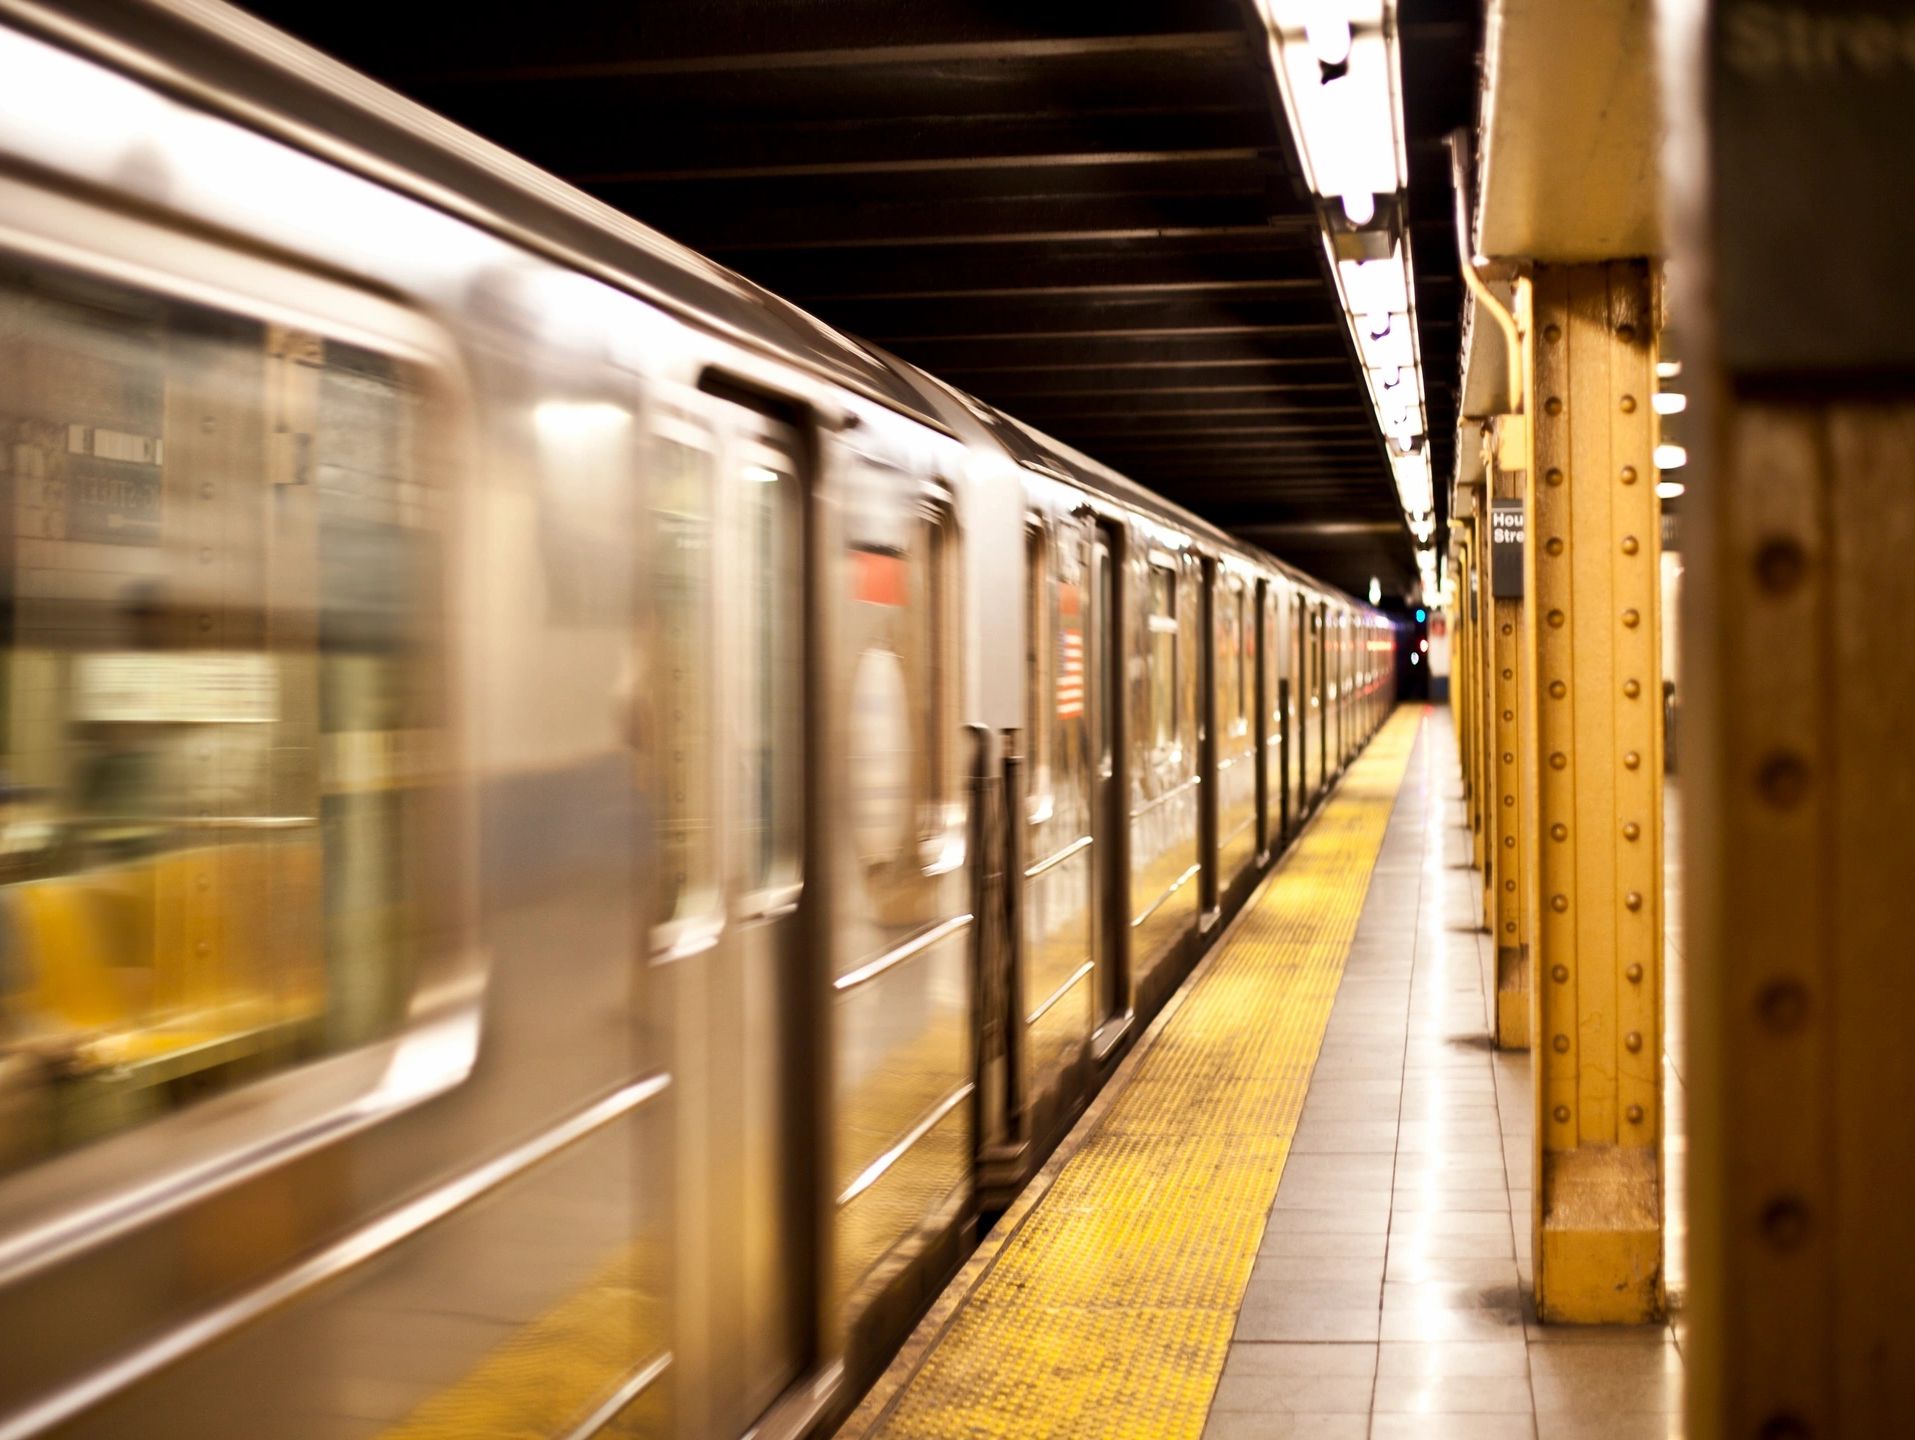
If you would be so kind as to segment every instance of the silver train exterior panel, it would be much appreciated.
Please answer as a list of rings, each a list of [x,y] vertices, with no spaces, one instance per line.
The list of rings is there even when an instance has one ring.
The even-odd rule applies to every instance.
[[[237,13],[206,3],[42,6],[0,0],[0,477],[7,628],[0,726],[0,1437],[723,1436],[803,1432],[844,1409],[963,1255],[979,1217],[1019,1187],[1387,711],[1395,688],[1389,622],[1055,443],[801,313]]]

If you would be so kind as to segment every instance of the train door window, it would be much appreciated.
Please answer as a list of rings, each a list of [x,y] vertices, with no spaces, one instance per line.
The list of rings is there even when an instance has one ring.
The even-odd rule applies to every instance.
[[[688,923],[716,916],[722,899],[717,872],[713,790],[715,706],[713,693],[714,593],[712,578],[716,459],[711,438],[700,429],[665,421],[655,439],[651,464],[653,634],[658,773],[656,805],[659,860],[654,914],[666,937]]]
[[[1181,677],[1179,673],[1179,624],[1177,608],[1177,574],[1170,564],[1152,560],[1150,567],[1150,608],[1148,623],[1150,642],[1150,681],[1153,745],[1159,752],[1175,748],[1181,742]]]
[[[1239,603],[1245,618],[1243,628],[1243,661],[1241,667],[1246,677],[1242,686],[1239,711],[1247,731],[1256,703],[1257,670],[1262,652],[1262,607],[1259,595],[1260,586],[1247,592],[1240,590]]]
[[[955,660],[953,630],[956,566],[954,520],[942,503],[926,503],[919,527],[923,564],[920,570],[921,604],[916,607],[919,623],[918,653],[922,657],[920,698],[921,772],[919,778],[919,831],[923,862],[928,866],[941,867],[951,820],[952,799],[956,789],[953,697]]]
[[[1238,613],[1228,579],[1219,579],[1214,593],[1215,633],[1212,638],[1215,649],[1213,671],[1215,680],[1217,723],[1224,737],[1233,734],[1235,727],[1237,688]]]
[[[240,1084],[394,1034],[443,934],[451,877],[432,873],[451,851],[442,803],[448,754],[442,582],[446,499],[433,458],[444,434],[442,393],[425,365],[363,342],[24,260],[0,259],[1,602],[7,613],[0,677],[0,1173],[158,1118]]]
[[[1025,739],[1027,814],[1034,823],[1047,818],[1051,812],[1051,713],[1053,708],[1052,601],[1053,589],[1048,541],[1043,525],[1033,522],[1026,528],[1026,732]]]
[[[738,605],[745,630],[738,702],[742,767],[740,843],[744,886],[753,892],[797,883],[800,865],[800,784],[802,696],[802,640],[800,629],[801,498],[792,457],[778,446],[755,440],[743,442],[734,467],[738,523]]]
[[[1094,726],[1092,762],[1100,780],[1114,774],[1120,719],[1118,708],[1123,685],[1125,649],[1122,618],[1118,607],[1116,530],[1101,519],[1092,522],[1090,558],[1091,642],[1096,648],[1092,717]]]
[[[1244,588],[1240,580],[1232,579],[1228,604],[1232,625],[1230,666],[1234,677],[1231,712],[1233,734],[1242,735],[1247,721],[1246,696],[1246,654],[1250,643],[1246,623]]]
[[[958,561],[955,521],[940,486],[874,462],[853,469],[847,478],[846,517],[851,602],[845,620],[849,728],[846,776],[849,789],[848,841],[864,888],[846,957],[874,954],[942,916],[938,878],[957,866],[963,857],[962,827],[955,824],[955,700],[958,682],[955,649]]]
[[[1048,615],[1051,628],[1051,685],[1047,726],[1046,759],[1052,808],[1067,807],[1081,830],[1084,822],[1081,814],[1086,720],[1089,687],[1084,614],[1085,550],[1082,532],[1070,525],[1053,532]]]

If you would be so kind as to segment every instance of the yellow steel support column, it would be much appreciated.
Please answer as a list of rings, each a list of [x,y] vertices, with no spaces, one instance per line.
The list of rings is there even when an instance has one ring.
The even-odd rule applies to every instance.
[[[1652,466],[1653,318],[1647,265],[1623,262],[1538,267],[1533,279],[1533,459],[1527,516],[1525,660],[1520,679],[1531,695],[1536,743],[1524,749],[1534,788],[1529,899],[1533,925],[1536,1177],[1533,1228],[1536,1299],[1544,1321],[1635,1324],[1662,1314],[1662,950],[1661,759],[1658,634],[1660,517]]]
[[[1908,1039],[1915,1001],[1915,860],[1911,859],[1910,814],[1915,802],[1915,676],[1908,625],[1915,608],[1915,401],[1885,398],[1724,400],[1706,481],[1690,484],[1686,555],[1693,665],[1685,654],[1684,821],[1690,914],[1691,1290],[1698,1357],[1691,1432],[1696,1437],[1906,1435],[1915,1412],[1915,1332],[1908,1315],[1915,1284],[1915,1049]]]
[[[1497,1045],[1509,1049],[1526,1049],[1530,1042],[1529,943],[1525,923],[1525,841],[1523,825],[1522,779],[1525,756],[1521,740],[1521,689],[1524,603],[1521,596],[1495,596],[1492,582],[1485,586],[1488,602],[1486,689],[1492,770],[1489,884],[1490,898],[1484,914],[1495,939],[1497,986],[1495,1022]],[[1530,455],[1524,416],[1500,417],[1488,468],[1492,529],[1497,501],[1524,501]],[[1494,543],[1486,570],[1495,569]]]
[[[1484,861],[1483,805],[1486,788],[1482,765],[1481,620],[1478,574],[1481,564],[1482,534],[1478,516],[1473,511],[1466,519],[1468,570],[1464,576],[1463,601],[1468,610],[1469,656],[1468,734],[1465,738],[1468,773],[1468,809],[1471,833],[1471,865],[1480,872]]]
[[[1496,850],[1499,821],[1493,675],[1496,646],[1495,606],[1491,593],[1492,551],[1490,495],[1487,480],[1474,488],[1477,548],[1474,596],[1479,643],[1474,659],[1477,704],[1476,727],[1473,733],[1476,752],[1474,762],[1481,782],[1478,809],[1481,827],[1480,863],[1481,907],[1484,928],[1493,931],[1499,866]]]
[[[1449,625],[1451,645],[1451,702],[1457,734],[1466,816],[1469,812],[1473,783],[1469,737],[1472,718],[1470,652],[1472,640],[1468,614],[1469,608],[1470,541],[1466,518],[1460,513],[1452,517],[1453,602]],[[1467,502],[1467,491],[1457,491],[1459,513]]]
[[[1690,1435],[1697,1440],[1904,1436],[1915,1426],[1915,1042],[1915,722],[1915,382],[1863,342],[1889,332],[1907,352],[1905,313],[1906,235],[1892,229],[1858,274],[1812,225],[1788,235],[1717,228],[1706,250],[1685,245],[1684,385],[1696,406],[1682,515],[1685,570],[1681,777],[1685,865],[1690,1169],[1689,1241]],[[1811,286],[1819,325],[1804,335],[1774,330],[1750,340],[1750,314],[1774,303],[1748,281],[1720,283],[1732,260],[1781,245]],[[1816,165],[1830,152],[1804,147],[1775,182],[1783,201],[1810,216]],[[1901,168],[1904,131],[1856,127],[1863,150]],[[1818,98],[1824,125],[1844,86],[1867,105],[1875,94],[1852,76],[1832,70]],[[1806,366],[1792,365],[1791,344],[1814,345]],[[1908,88],[1889,91],[1905,116]]]

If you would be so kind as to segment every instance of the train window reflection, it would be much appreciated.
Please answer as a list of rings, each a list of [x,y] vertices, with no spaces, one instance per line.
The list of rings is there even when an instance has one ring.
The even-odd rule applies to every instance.
[[[1045,533],[1040,524],[1027,526],[1026,667],[1026,781],[1029,817],[1036,821],[1049,813],[1049,776],[1050,713],[1053,707],[1051,671],[1052,586]]]
[[[714,711],[712,691],[712,502],[715,476],[711,450],[660,436],[654,453],[653,484],[657,674],[659,890],[655,913],[662,924],[711,916],[718,906],[711,784]]]
[[[1159,751],[1171,748],[1180,741],[1179,726],[1181,688],[1178,667],[1179,631],[1176,602],[1177,578],[1173,569],[1154,563],[1150,569],[1150,598],[1149,635],[1151,648],[1149,685],[1152,700],[1153,744]]]
[[[801,716],[801,655],[797,624],[800,613],[797,488],[789,463],[781,454],[755,452],[740,469],[742,623],[747,627],[739,709],[743,742],[742,845],[745,885],[752,890],[795,881],[800,842],[798,831],[799,742],[797,729]]]
[[[919,623],[918,650],[922,658],[920,703],[919,832],[923,861],[934,864],[940,857],[927,849],[945,842],[954,788],[954,671],[953,633],[955,557],[952,519],[941,505],[929,506],[920,524],[924,562],[918,610]]]
[[[1244,709],[1244,662],[1243,595],[1241,584],[1233,579],[1227,586],[1222,610],[1224,625],[1222,669],[1225,683],[1223,718],[1226,735],[1233,736],[1242,733]]]
[[[0,1170],[12,1169],[168,1113],[244,1081],[391,1033],[402,1020],[427,925],[415,876],[431,846],[422,818],[443,763],[440,577],[441,493],[429,468],[425,378],[407,363],[332,339],[37,266],[0,260],[0,579],[7,619],[0,671]]]
[[[1238,660],[1238,729],[1240,733],[1249,733],[1252,715],[1251,708],[1255,701],[1256,667],[1258,663],[1260,639],[1259,628],[1259,609],[1254,591],[1247,591],[1240,586],[1236,597],[1240,623],[1240,642]]]
[[[951,856],[954,777],[956,563],[954,521],[943,505],[888,488],[888,472],[872,471],[851,512],[848,699],[849,838],[863,882],[864,900],[850,924],[847,954],[868,957],[941,917],[939,881]]]

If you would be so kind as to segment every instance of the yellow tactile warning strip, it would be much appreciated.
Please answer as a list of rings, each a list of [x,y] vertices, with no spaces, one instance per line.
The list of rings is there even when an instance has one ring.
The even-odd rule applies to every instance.
[[[1390,719],[1136,1062],[1120,1091],[1007,1239],[938,1335],[919,1351],[918,1369],[875,1413],[862,1408],[842,1434],[901,1437],[1193,1437],[1201,1434],[1392,808],[1425,712],[1403,708]]]

